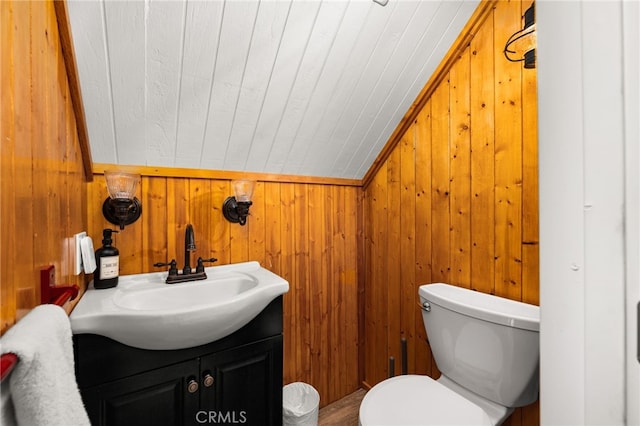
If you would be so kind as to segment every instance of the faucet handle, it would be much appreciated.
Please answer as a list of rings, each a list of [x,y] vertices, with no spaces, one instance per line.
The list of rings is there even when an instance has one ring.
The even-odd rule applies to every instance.
[[[204,262],[210,262],[212,263],[217,261],[218,260],[217,258],[203,259],[201,258],[203,257],[199,257],[197,260],[196,274],[197,273],[205,272],[204,271]]]
[[[178,275],[177,264],[176,260],[172,259],[169,263],[161,263],[163,262],[154,263],[153,266],[156,267],[170,266],[169,272],[169,276]]]

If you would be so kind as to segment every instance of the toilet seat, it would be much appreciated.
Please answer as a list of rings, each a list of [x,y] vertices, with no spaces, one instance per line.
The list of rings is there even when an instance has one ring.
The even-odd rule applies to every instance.
[[[361,404],[359,413],[360,425],[365,426],[436,425],[492,425],[488,415],[480,407],[441,384],[427,376],[415,375],[403,375],[387,379],[372,388],[365,396]]]

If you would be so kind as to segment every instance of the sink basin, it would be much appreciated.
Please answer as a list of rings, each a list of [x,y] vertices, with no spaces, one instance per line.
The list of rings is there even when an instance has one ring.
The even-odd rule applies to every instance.
[[[113,300],[116,305],[124,309],[146,311],[162,311],[166,314],[172,312],[184,311],[209,307],[212,301],[225,302],[242,295],[246,291],[255,288],[258,284],[257,280],[246,277],[228,277],[215,282],[199,281],[193,282],[193,285],[167,285],[161,288],[136,289],[136,291],[119,290],[114,293]]]
[[[104,336],[133,347],[154,350],[168,350],[188,348],[216,341],[240,329],[260,313],[272,300],[288,291],[289,286],[286,280],[261,267],[257,261],[204,268],[208,279],[198,281],[170,284],[164,283],[168,272],[162,272],[121,276],[117,287],[106,289],[96,289],[91,285],[70,315],[71,327],[74,334],[90,333]]]

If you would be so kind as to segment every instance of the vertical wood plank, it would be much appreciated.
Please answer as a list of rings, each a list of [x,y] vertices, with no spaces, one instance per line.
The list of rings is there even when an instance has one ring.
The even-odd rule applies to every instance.
[[[257,261],[262,265],[266,265],[265,250],[265,231],[266,209],[265,190],[263,182],[257,182],[254,191],[252,199],[253,203],[250,209],[250,215],[247,219],[247,224],[249,232],[248,260]]]
[[[47,239],[42,242],[46,250],[46,256],[50,253],[62,253],[64,238],[64,231],[60,226],[63,216],[61,198],[64,191],[64,184],[60,169],[62,144],[59,143],[61,134],[58,76],[59,69],[58,65],[59,43],[57,36],[57,26],[52,2],[44,2],[33,9],[42,11],[45,25],[44,43],[46,76],[44,89],[46,102],[45,137],[44,141],[46,145],[47,159],[45,163],[45,169],[47,174],[46,187],[47,191],[46,218],[48,228]],[[60,281],[66,272],[64,265],[64,257],[61,257],[54,262],[56,269],[56,279]],[[35,146],[43,141],[33,140]]]
[[[299,296],[296,301],[296,314],[299,325],[299,344],[296,349],[296,360],[300,375],[302,381],[309,381],[311,377],[311,316],[310,311],[312,299],[310,280],[309,227],[310,221],[308,208],[309,198],[307,185],[295,184],[294,189],[295,196],[294,203],[294,211],[296,228],[295,237],[295,250],[296,268],[295,272],[296,292]]]
[[[218,259],[217,264],[227,264],[231,262],[230,251],[230,232],[232,224],[225,219],[222,212],[222,207],[226,199],[231,193],[230,185],[229,181],[223,180],[213,180],[211,183],[211,201],[212,205],[210,234],[209,235],[211,246],[211,255]]]
[[[428,101],[417,117],[415,124],[416,152],[416,202],[416,232],[416,281],[418,286],[432,282],[432,222],[431,217],[432,211],[431,204],[432,200],[431,193],[432,178],[431,173],[432,169],[431,150],[432,145],[431,134],[431,101]],[[420,309],[415,311],[415,327],[417,340],[414,344],[415,348],[415,372],[419,374],[431,374],[431,355]]]
[[[167,244],[168,258],[176,260],[179,269],[182,268],[184,261],[183,257],[185,225],[191,221],[189,207],[189,180],[183,178],[167,179]]]
[[[358,386],[361,383],[366,385],[366,376],[365,372],[366,364],[366,314],[365,310],[367,301],[366,296],[366,282],[369,277],[370,265],[370,247],[369,240],[370,230],[368,216],[369,218],[369,204],[367,190],[357,189],[357,198],[356,205],[357,211],[355,220],[356,222],[356,250],[354,254],[358,259],[354,265],[356,269],[357,297],[356,301],[357,305],[357,338],[358,348],[357,359],[358,367],[357,372]]]
[[[331,311],[334,298],[335,289],[333,285],[333,273],[332,268],[334,264],[334,254],[333,237],[335,224],[334,219],[336,208],[332,188],[326,184],[319,187],[323,203],[323,212],[334,212],[334,214],[324,214],[323,219],[324,223],[320,242],[323,255],[321,259],[323,295],[323,301],[321,314],[324,323],[321,331],[322,341],[322,347],[330,362],[334,354],[333,347],[333,340],[338,337],[331,334],[333,317]],[[332,385],[332,381],[327,374],[323,371],[323,382],[325,383],[326,395],[328,395],[328,400],[335,400],[337,396],[336,392],[336,387]]]
[[[167,248],[167,179],[160,177],[143,177],[141,184],[141,202],[143,207],[142,218],[142,264],[149,267],[155,263],[160,262],[166,263],[172,260],[168,257],[174,255],[173,253],[169,254]]]
[[[364,240],[363,244],[365,273],[366,277],[362,279],[360,298],[361,302],[364,306],[361,312],[361,322],[359,326],[359,332],[363,335],[362,339],[363,349],[360,355],[360,373],[367,386],[372,386],[375,384],[372,363],[375,352],[379,349],[375,346],[375,335],[371,321],[371,317],[375,316],[378,312],[374,308],[372,293],[373,290],[372,283],[375,279],[374,268],[375,262],[373,261],[374,249],[374,232],[373,219],[376,209],[373,180],[370,185],[365,189],[363,196],[363,222]]]
[[[450,275],[450,180],[449,121],[450,117],[449,108],[449,82],[448,78],[441,83],[432,98],[432,139],[431,149],[432,171],[431,209],[432,227],[432,281],[437,282],[448,282]]]
[[[281,259],[282,254],[280,248],[282,245],[281,240],[282,236],[281,227],[282,220],[281,215],[281,196],[279,183],[264,183],[265,229],[265,256],[264,267],[277,274],[282,276]]]
[[[401,276],[401,254],[398,245],[401,235],[401,221],[404,211],[401,205],[401,168],[400,148],[396,147],[387,159],[387,214],[386,218],[387,222],[385,240],[387,256],[386,255],[387,271],[386,280],[378,284],[392,290],[386,292],[387,313],[388,317],[387,325],[387,357],[394,356],[396,375],[401,362],[400,349],[401,325],[401,291],[402,287]]]
[[[33,195],[34,227],[34,266],[42,267],[49,251],[54,249],[48,245],[47,241],[56,238],[56,230],[50,236],[47,231],[52,228],[49,219],[49,195],[51,191],[51,184],[53,180],[49,174],[50,163],[47,157],[49,150],[47,142],[53,139],[49,133],[50,127],[48,120],[51,115],[48,111],[50,102],[48,87],[50,77],[48,67],[50,62],[48,58],[50,53],[47,44],[47,40],[45,36],[49,31],[45,4],[32,3],[31,24],[33,28],[39,28],[38,35],[32,35],[30,50],[35,53],[32,58],[31,69],[32,76],[37,73],[43,76],[34,80],[31,88],[34,98],[42,100],[38,102],[32,102],[32,119],[34,124],[31,144],[36,151],[33,158],[33,180],[42,184],[34,187]],[[39,298],[40,292],[36,288],[36,297]]]
[[[279,184],[278,188],[280,192],[279,200],[280,222],[280,275],[289,282],[289,292],[283,296],[283,306],[284,348],[284,384],[298,380],[301,374],[296,353],[298,349],[302,344],[300,338],[300,323],[297,316],[300,293],[300,288],[297,284],[296,277],[296,249],[295,245],[296,223],[294,215],[295,189],[294,184]]]
[[[0,70],[0,83],[4,89],[1,99],[0,134],[2,140],[0,147],[0,201],[2,205],[0,212],[0,281],[0,297],[2,301],[0,312],[2,320],[0,330],[3,334],[16,321],[16,278],[14,253],[6,248],[15,246],[16,237],[15,210],[15,196],[12,190],[15,186],[14,150],[15,150],[17,114],[15,102],[22,94],[18,85],[18,73],[27,73],[31,71],[16,66],[17,52],[28,47],[29,38],[20,33],[30,34],[28,28],[24,28],[24,23],[29,23],[28,19],[20,19],[15,7],[26,6],[26,4],[10,2],[0,2],[0,19],[3,24],[0,28],[0,59],[2,63]],[[33,246],[28,249],[32,252]]]
[[[387,292],[388,286],[386,285],[388,252],[387,235],[387,220],[388,200],[386,182],[387,184],[387,167],[383,166],[376,175],[370,187],[369,202],[373,204],[369,211],[371,227],[370,242],[371,275],[367,282],[367,286],[365,290],[365,337],[366,341],[365,372],[365,377],[368,383],[372,385],[388,377],[388,348],[387,339],[388,331]]]
[[[494,225],[494,114],[494,46],[493,25],[483,25],[470,44],[471,56],[471,87],[470,91],[471,103],[471,197],[471,288],[486,293],[494,293],[494,254],[495,250]],[[493,17],[491,13],[488,23],[493,23]]]
[[[400,227],[400,256],[401,262],[400,277],[401,299],[401,336],[407,340],[407,367],[400,364],[400,368],[405,368],[409,371],[415,371],[415,346],[419,344],[416,338],[416,316],[419,304],[418,288],[416,284],[416,237],[417,217],[416,208],[417,201],[416,190],[416,125],[414,124],[408,130],[402,139],[399,146],[400,152],[401,170],[400,187],[401,191],[400,202],[402,207]]]
[[[523,69],[522,94],[523,113],[522,126],[523,150],[522,157],[523,165],[522,196],[522,241],[523,245],[522,284],[522,300],[527,303],[539,304],[539,234],[538,211],[539,200],[538,193],[538,148],[537,143],[538,139],[537,102],[537,74],[535,69]],[[523,14],[531,5],[532,1],[523,1],[522,6]]]
[[[87,208],[86,197],[77,196],[85,192],[85,181],[83,156],[78,135],[76,131],[77,126],[72,101],[67,89],[66,115],[67,141],[67,177],[69,190],[67,198],[69,215],[67,221],[68,236],[70,238],[77,233],[87,230],[86,224],[87,212]],[[68,246],[69,251],[68,256],[72,269],[75,265],[75,247],[74,240],[70,239]],[[85,283],[84,273],[79,275],[70,275],[68,282],[83,287]]]
[[[143,237],[143,221],[139,220],[120,230],[118,226],[107,222],[106,226],[119,232],[113,234],[113,244],[119,251],[120,273],[122,275],[134,274],[143,271],[153,270],[152,264],[148,264],[144,262],[146,260],[143,255],[143,247],[142,243]],[[140,189],[138,189],[137,194],[140,194]]]
[[[211,204],[212,200],[211,181],[206,179],[189,179],[189,212],[190,222],[193,227],[195,239],[196,249],[190,253],[190,265],[193,269],[197,264],[198,257],[205,259],[213,257],[213,250],[210,237],[213,224],[211,216],[212,212]],[[177,265],[184,265],[184,245],[179,246],[180,260]],[[184,243],[184,234],[182,240]]]
[[[342,296],[342,304],[340,308],[344,319],[343,325],[345,336],[341,344],[345,360],[341,368],[346,372],[343,385],[343,395],[348,395],[361,387],[359,374],[360,362],[360,353],[362,349],[359,342],[360,337],[359,331],[360,308],[358,287],[359,279],[359,243],[363,237],[359,229],[359,220],[358,216],[361,212],[360,198],[361,192],[360,188],[349,187],[344,189],[344,222],[343,227],[340,231],[344,240],[344,258],[341,284]]]
[[[345,206],[344,187],[328,187],[325,189],[331,193],[331,209],[334,213],[331,231],[329,235],[331,239],[329,254],[330,259],[328,288],[330,289],[329,311],[330,321],[329,327],[330,347],[330,365],[335,366],[337,375],[333,377],[333,380],[329,380],[330,392],[334,397],[345,394],[346,383],[346,372],[344,367],[347,361],[345,340],[346,322],[346,316],[343,310],[343,290],[345,286],[344,278],[345,244],[344,234],[345,214]]]
[[[470,193],[471,189],[470,156],[470,52],[467,48],[460,56],[450,72],[450,107],[451,111],[450,126],[450,135],[451,139],[450,150],[450,184],[451,264],[450,283],[469,288],[471,272],[471,230]]]
[[[2,157],[8,160],[8,168],[3,171],[2,181],[6,179],[9,186],[3,188],[10,200],[5,208],[4,197],[2,208],[4,212],[2,218],[3,224],[6,220],[12,228],[8,231],[10,235],[19,229],[19,233],[11,243],[3,246],[2,258],[6,256],[9,263],[5,272],[9,274],[6,279],[17,282],[17,288],[32,287],[30,281],[39,277],[34,267],[35,263],[33,237],[35,230],[34,219],[41,220],[43,214],[34,211],[32,162],[34,155],[39,156],[41,141],[34,137],[35,132],[39,132],[43,122],[37,122],[32,113],[36,103],[32,97],[24,94],[30,94],[33,75],[32,59],[23,53],[25,49],[30,49],[32,45],[42,45],[44,36],[33,35],[33,25],[30,20],[33,8],[38,8],[37,19],[44,19],[42,6],[28,3],[12,3],[14,21],[6,24],[15,44],[13,49],[7,49],[14,54],[7,64],[12,64],[13,82],[16,87],[3,85],[3,104],[5,94],[13,104],[11,112],[16,124],[7,122],[2,125],[13,129],[13,136],[8,140],[3,137],[2,144],[3,148]],[[18,309],[27,309],[31,306],[27,298],[26,303],[17,303]],[[39,111],[45,110],[39,106]]]
[[[102,229],[113,226],[107,222],[102,213],[102,206],[104,202],[108,197],[108,193],[103,175],[96,175],[92,182],[87,184],[87,231],[88,235],[92,237],[95,249],[101,246],[102,234]]]
[[[522,130],[523,146],[522,159],[523,163],[522,204],[522,302],[538,305],[540,301],[539,280],[539,232],[538,209],[539,202],[538,177],[538,164],[537,77],[536,69],[522,69],[522,101],[523,107]],[[522,426],[534,426],[540,424],[540,401],[536,402],[530,405],[522,408]],[[534,1],[523,1],[521,10],[523,14],[531,5]]]
[[[326,302],[327,298],[326,287],[327,275],[325,266],[327,259],[327,254],[324,248],[324,241],[326,229],[325,225],[324,210],[325,195],[320,185],[310,185],[308,189],[309,241],[309,271],[310,295],[312,302],[309,310],[311,329],[310,337],[311,353],[311,380],[319,385],[318,392],[322,395],[328,396],[328,384],[326,376],[322,370],[320,356],[322,352],[329,353],[327,345],[328,331],[326,314],[328,307]]]
[[[148,270],[152,265],[143,264],[142,249],[142,222],[138,221],[136,223],[126,226],[124,230],[118,230],[118,234],[114,234],[113,243],[119,250],[120,274],[123,275],[138,273],[143,270]],[[109,224],[109,227],[114,229],[119,228],[115,225]]]
[[[505,61],[502,55],[495,55],[494,67],[496,76],[495,85],[495,127],[500,130],[495,132],[495,228],[496,235],[495,248],[495,290],[498,295],[521,301],[522,293],[522,232],[522,119],[521,78],[522,64]],[[502,48],[504,42],[513,32],[514,23],[521,21],[520,2],[513,1],[509,2],[499,2],[494,14],[495,31],[494,35],[495,39],[494,44],[496,50]]]

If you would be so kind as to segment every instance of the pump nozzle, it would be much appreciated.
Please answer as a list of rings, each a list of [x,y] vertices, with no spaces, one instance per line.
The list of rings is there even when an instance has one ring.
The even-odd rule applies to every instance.
[[[103,239],[102,241],[103,245],[111,245],[112,241],[112,233],[119,233],[119,231],[107,228],[106,228],[104,229],[103,230]]]

